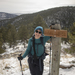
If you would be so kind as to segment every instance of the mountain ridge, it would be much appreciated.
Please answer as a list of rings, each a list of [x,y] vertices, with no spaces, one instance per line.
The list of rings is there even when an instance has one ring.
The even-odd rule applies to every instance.
[[[25,25],[33,22],[34,17],[38,15],[38,14],[43,17],[44,20],[48,26],[52,24],[53,23],[60,23],[61,27],[61,28],[66,27],[68,28],[69,27],[73,25],[73,22],[75,22],[75,16],[74,18],[75,14],[75,6],[64,6],[66,7],[61,7],[53,8],[41,11],[36,13],[30,14],[26,14],[20,15],[16,17],[11,19],[6,23],[2,24],[2,21],[0,21],[0,26],[4,25],[2,26],[9,24],[9,23],[13,25],[18,26],[21,24],[24,24]],[[3,22],[7,21],[7,19],[3,21]]]
[[[18,16],[19,15],[8,13],[4,12],[0,12],[0,20],[9,19],[13,18]]]

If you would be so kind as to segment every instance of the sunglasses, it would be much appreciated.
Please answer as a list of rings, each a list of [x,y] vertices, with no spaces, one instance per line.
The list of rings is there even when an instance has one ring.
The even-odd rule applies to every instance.
[[[36,30],[36,34],[37,33],[41,34],[42,33]]]

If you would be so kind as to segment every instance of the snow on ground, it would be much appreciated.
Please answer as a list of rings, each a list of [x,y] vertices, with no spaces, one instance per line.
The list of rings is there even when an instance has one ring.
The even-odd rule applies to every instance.
[[[4,59],[6,58],[2,59],[0,59],[0,75],[22,75],[21,70],[20,63],[17,58],[18,57],[12,57],[8,58]],[[75,63],[75,57],[69,54],[63,55],[65,54],[61,53],[60,61],[60,65],[62,65],[66,67],[72,65],[74,65],[74,66],[73,66],[70,68],[64,68],[66,69],[59,68],[59,75],[75,75]],[[26,49],[22,47],[24,46],[22,44],[18,44],[15,48],[13,52],[13,49],[8,47],[9,48],[5,50],[7,51],[1,55],[13,53],[17,51],[23,51]],[[28,57],[26,57],[26,58],[22,60],[22,67],[24,75],[30,75],[30,72],[28,68],[28,64],[27,61]],[[44,71],[43,75],[48,75],[49,71],[49,56],[46,56],[46,60],[45,58],[44,63],[45,67],[44,65]],[[63,50],[65,48],[71,47],[68,45],[70,44],[61,44],[61,49]],[[47,42],[46,46],[49,47],[49,45]]]
[[[6,45],[6,52],[5,52],[1,55],[7,54],[14,53],[18,51],[25,51],[27,49],[23,47],[25,46],[21,43],[17,43],[19,44],[13,48],[15,49],[11,48],[10,49],[7,43]],[[29,44],[26,44],[26,48],[28,45]]]
[[[75,67],[73,67],[69,69],[61,69],[60,67],[59,71],[59,75],[75,75]]]

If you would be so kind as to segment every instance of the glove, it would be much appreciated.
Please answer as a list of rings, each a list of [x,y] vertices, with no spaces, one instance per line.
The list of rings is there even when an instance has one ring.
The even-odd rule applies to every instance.
[[[18,58],[18,60],[22,60],[23,58],[24,57],[20,56],[16,58]]]

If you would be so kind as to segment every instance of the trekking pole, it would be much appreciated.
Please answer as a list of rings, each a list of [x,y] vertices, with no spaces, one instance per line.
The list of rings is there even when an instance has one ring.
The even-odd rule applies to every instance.
[[[20,63],[22,75],[23,75],[22,66],[21,60],[20,59]],[[19,55],[19,56],[20,57],[22,54]]]

